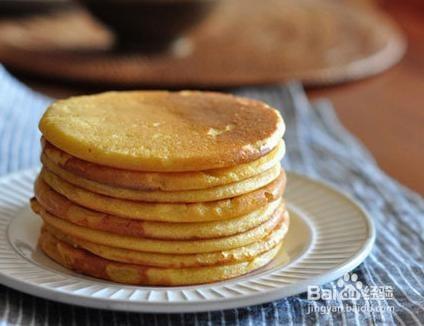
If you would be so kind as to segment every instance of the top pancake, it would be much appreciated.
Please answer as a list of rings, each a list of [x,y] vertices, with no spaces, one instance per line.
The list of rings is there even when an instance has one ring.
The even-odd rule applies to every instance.
[[[128,92],[109,92],[96,95],[75,97],[53,103],[46,112],[40,122],[40,129],[47,141],[64,151],[78,158],[102,165],[124,169],[139,171],[168,172],[196,171],[230,167],[252,161],[266,154],[276,147],[284,133],[284,123],[278,112],[261,102],[217,93],[185,91],[179,92],[153,91],[132,91]]]

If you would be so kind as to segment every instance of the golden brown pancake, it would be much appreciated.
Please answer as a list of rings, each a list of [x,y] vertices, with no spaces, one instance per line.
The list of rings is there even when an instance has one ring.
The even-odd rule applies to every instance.
[[[250,260],[259,255],[273,248],[281,242],[287,232],[289,223],[289,217],[287,212],[285,212],[284,219],[273,231],[264,238],[259,241],[254,242],[246,246],[228,250],[208,253],[190,254],[179,254],[181,255],[152,253],[147,252],[130,250],[101,245],[65,234],[52,226],[46,225],[44,227],[50,234],[63,241],[73,246],[82,248],[96,255],[109,260],[126,263],[150,266],[173,268],[196,267],[215,265],[229,264],[242,261]]]
[[[35,190],[36,198],[31,199],[31,204],[33,211],[38,212],[42,209],[47,210],[51,214],[75,224],[92,229],[124,235],[131,236],[161,239],[186,240],[213,238],[227,236],[246,231],[264,222],[270,218],[275,210],[281,203],[280,198],[266,206],[241,217],[215,222],[191,223],[182,223],[154,222],[122,218],[115,216],[90,210],[73,203],[53,190],[39,178],[35,185]]]
[[[273,214],[271,218],[258,226],[245,232],[226,237],[216,238],[201,240],[163,240],[124,236],[86,228],[70,223],[55,216],[42,209],[38,213],[46,224],[58,229],[65,234],[79,238],[83,240],[112,247],[140,251],[171,254],[188,254],[212,252],[232,249],[250,244],[263,238],[269,234],[284,218],[284,212],[283,207],[279,207]]]
[[[52,236],[47,232],[43,232],[39,239],[39,246],[47,255],[58,263],[77,272],[98,278],[126,284],[143,285],[156,285],[169,286],[186,285],[206,283],[224,280],[242,275],[266,265],[274,258],[282,245],[278,245],[270,250],[250,260],[232,264],[202,267],[182,268],[162,268],[116,262],[102,258],[82,249],[76,248]]]
[[[67,153],[84,160],[102,165],[131,170],[165,172],[195,171],[229,167],[253,161],[270,152],[280,141],[284,132],[284,123],[279,113],[262,102],[218,93],[187,91],[177,92],[155,91],[129,91],[125,92],[109,92],[95,95],[74,97],[64,100],[57,101],[50,106],[40,121],[40,129],[46,140]]]
[[[199,171],[174,173],[170,172],[166,173],[148,172],[126,170],[114,168],[81,160],[62,151],[45,140],[42,140],[43,148],[42,160],[43,162],[46,158],[63,169],[77,176],[94,181],[112,186],[117,187],[139,190],[158,190],[167,191],[194,190],[214,187],[241,181],[263,172],[280,162],[284,155],[285,151],[285,145],[282,140],[278,146],[269,153],[251,162],[228,168]]]
[[[98,194],[93,193],[75,186],[52,174],[47,174],[42,170],[39,177],[57,192],[74,202],[84,207],[105,213],[128,218],[164,222],[201,222],[221,220],[242,216],[260,208],[281,197],[285,187],[286,179],[284,171],[282,169],[280,176],[273,182],[259,189],[243,195],[232,198],[212,202],[196,203],[154,203],[140,202],[113,198]]]
[[[250,178],[238,182],[206,189],[178,191],[150,191],[119,188],[92,181],[75,175],[61,168],[50,161],[46,158],[42,158],[45,174],[53,173],[62,179],[76,186],[87,190],[96,193],[112,197],[139,201],[152,202],[178,203],[180,202],[187,203],[206,202],[235,197],[252,191],[267,185],[273,181],[279,176],[281,168],[280,163],[263,172]]]

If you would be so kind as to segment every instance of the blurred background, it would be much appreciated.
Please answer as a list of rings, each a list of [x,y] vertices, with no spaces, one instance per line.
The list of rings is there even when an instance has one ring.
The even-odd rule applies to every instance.
[[[221,90],[225,91],[243,86],[278,84],[293,80],[301,80],[311,98],[327,97],[332,101],[341,120],[369,149],[383,169],[402,183],[423,194],[424,187],[422,167],[424,160],[424,112],[424,1],[417,0],[203,0],[0,0],[0,63],[16,77],[32,88],[54,98],[113,89],[163,88],[170,89],[194,88]]]

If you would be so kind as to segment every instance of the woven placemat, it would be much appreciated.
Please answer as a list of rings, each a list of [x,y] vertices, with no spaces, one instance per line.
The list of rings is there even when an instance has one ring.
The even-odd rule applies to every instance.
[[[226,0],[221,2],[208,19],[174,44],[169,51],[153,55],[112,51],[113,35],[81,10],[66,11],[52,15],[0,22],[0,61],[16,69],[47,77],[87,83],[112,85],[124,87],[141,85],[160,87],[215,87],[269,83],[295,79],[314,85],[330,84],[362,78],[381,72],[396,63],[404,53],[405,45],[404,38],[390,19],[376,12],[364,11],[335,3],[310,0]]]

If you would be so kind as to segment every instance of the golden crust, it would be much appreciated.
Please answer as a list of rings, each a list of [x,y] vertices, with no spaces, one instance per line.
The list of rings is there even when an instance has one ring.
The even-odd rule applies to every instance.
[[[42,139],[43,150],[42,161],[46,158],[63,169],[73,174],[86,179],[112,186],[138,190],[158,190],[167,191],[194,190],[214,187],[241,181],[263,172],[280,162],[285,153],[285,142],[281,140],[277,147],[267,154],[254,161],[228,168],[201,171],[173,173],[171,172],[165,173],[134,171],[114,168],[85,161],[77,158],[62,151],[48,142]]]
[[[254,242],[246,246],[228,250],[208,253],[190,254],[179,254],[181,255],[152,253],[125,249],[101,245],[65,234],[55,228],[48,225],[44,225],[45,230],[60,240],[65,242],[75,247],[79,247],[88,251],[98,256],[114,261],[133,264],[151,266],[171,268],[176,268],[197,267],[215,265],[230,264],[242,261],[250,260],[259,255],[277,246],[283,239],[288,230],[289,220],[288,212],[284,212],[284,221],[278,225],[271,233],[259,241]]]
[[[282,199],[278,199],[266,206],[245,215],[235,218],[216,222],[186,223],[153,222],[123,218],[87,209],[70,201],[65,197],[56,192],[40,179],[38,179],[35,185],[35,194],[37,199],[33,198],[31,201],[31,206],[35,212],[44,209],[53,215],[75,224],[92,229],[124,235],[138,237],[142,237],[160,239],[172,239],[177,240],[213,238],[227,236],[246,231],[264,222],[269,219],[275,209],[282,203]]]
[[[47,141],[64,151],[78,158],[102,165],[131,170],[169,172],[194,171],[230,167],[253,161],[266,154],[276,147],[285,132],[284,123],[279,113],[262,102],[217,93],[188,91],[177,92],[155,91],[131,91],[129,92],[109,92],[95,95],[75,97],[53,103],[48,109],[40,121],[40,129]]]
[[[50,225],[64,233],[84,240],[103,245],[125,249],[140,251],[171,254],[188,254],[212,252],[232,249],[244,246],[259,240],[263,238],[267,235],[279,224],[284,220],[284,211],[282,205],[273,213],[272,217],[260,225],[245,232],[226,237],[197,240],[163,240],[124,236],[86,228],[70,223],[55,216],[42,209],[35,211],[43,220],[48,225]]]
[[[126,284],[143,285],[158,285],[167,286],[188,285],[206,283],[224,280],[242,275],[266,265],[274,258],[282,245],[278,245],[270,250],[248,261],[239,262],[234,264],[202,267],[186,268],[162,268],[116,262],[102,258],[82,249],[76,248],[54,237],[47,232],[43,232],[39,239],[39,246],[47,255],[58,263],[77,272],[98,278]]]
[[[257,175],[239,182],[215,187],[206,189],[178,191],[152,191],[138,190],[114,187],[79,177],[61,168],[42,156],[42,161],[44,165],[44,173],[47,174],[53,173],[57,176],[74,185],[92,192],[112,197],[133,200],[137,201],[154,202],[177,203],[182,202],[186,203],[207,202],[230,198],[244,194],[265,186],[273,181],[279,176],[281,168],[279,163],[269,169]]]

